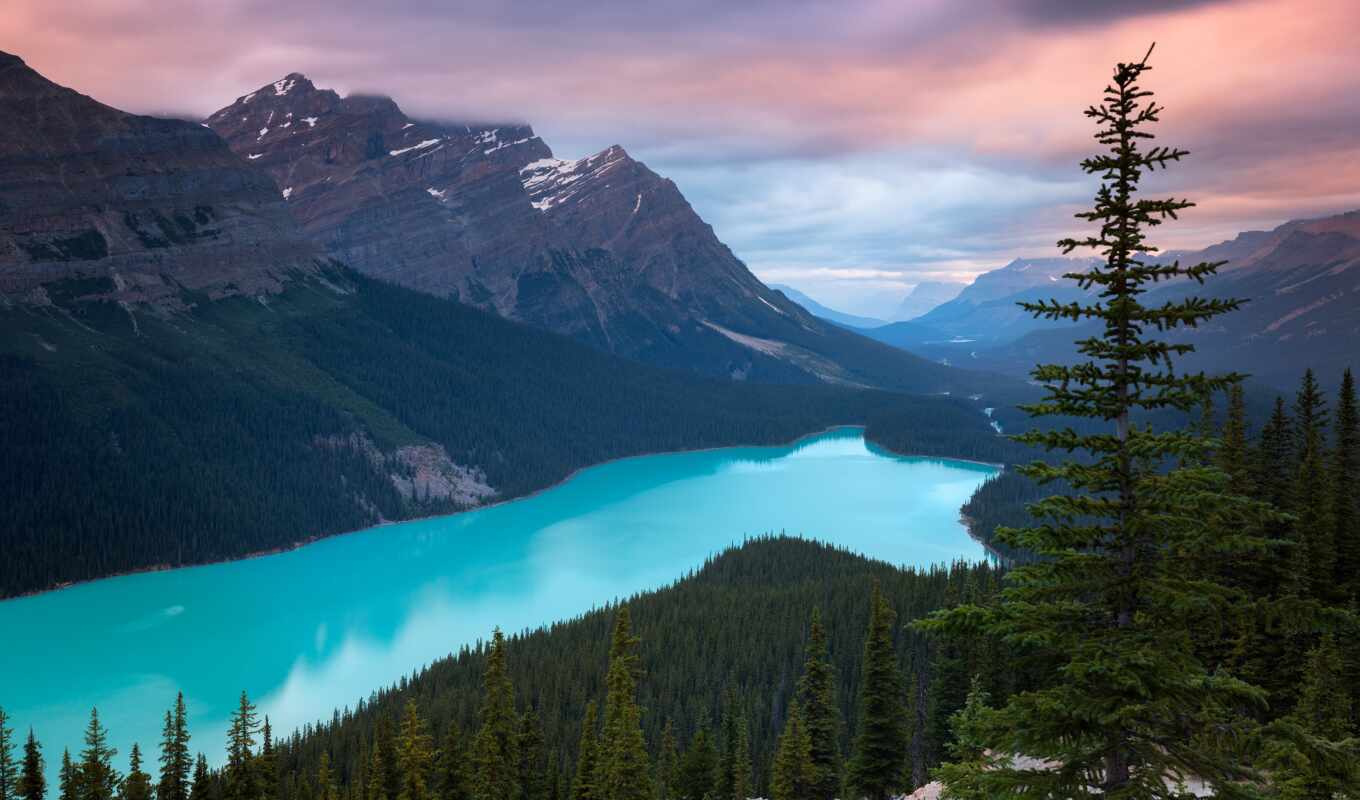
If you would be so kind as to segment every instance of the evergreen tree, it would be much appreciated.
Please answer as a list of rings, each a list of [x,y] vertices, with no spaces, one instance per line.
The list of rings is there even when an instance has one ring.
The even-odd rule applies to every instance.
[[[835,672],[830,660],[826,633],[823,627],[820,608],[814,608],[803,671],[797,690],[797,700],[802,716],[802,723],[809,741],[811,768],[808,790],[810,800],[831,800],[837,796],[841,787],[840,742],[841,725],[836,696]]]
[[[316,780],[316,800],[339,800],[339,793],[331,766],[331,761],[329,752],[323,750],[319,758]]]
[[[64,749],[59,774],[59,800],[78,800],[80,793],[79,776],[78,767],[73,763],[68,749]]]
[[[749,725],[744,714],[738,723],[732,768],[731,793],[732,800],[747,800],[755,796]]]
[[[19,778],[15,789],[17,796],[23,800],[45,800],[47,788],[44,770],[44,759],[41,752],[41,748],[31,728],[24,746]]]
[[[779,738],[774,759],[771,768],[771,791],[773,800],[804,800],[811,797],[811,782],[815,776],[810,747],[810,740],[804,727],[801,709],[796,702],[790,706],[784,729]]]
[[[1008,545],[1028,549],[1046,559],[1012,569],[1001,603],[992,608],[969,604],[936,615],[924,628],[961,634],[983,630],[1024,651],[1041,651],[1044,669],[1035,689],[1014,694],[1003,707],[985,717],[975,741],[993,752],[1044,758],[1060,766],[1048,771],[989,770],[975,775],[984,790],[1017,798],[1081,797],[1093,792],[1125,800],[1166,797],[1166,784],[1195,774],[1223,793],[1254,777],[1245,760],[1230,752],[1236,719],[1219,726],[1219,710],[1264,705],[1264,692],[1222,672],[1211,671],[1197,656],[1190,633],[1206,619],[1229,612],[1242,597],[1204,570],[1187,579],[1183,563],[1203,564],[1265,546],[1254,530],[1268,512],[1253,501],[1226,493],[1227,475],[1203,461],[1215,444],[1190,430],[1155,430],[1134,420],[1141,413],[1169,408],[1190,415],[1206,394],[1225,390],[1240,377],[1178,373],[1173,364],[1194,346],[1157,339],[1157,332],[1195,326],[1238,307],[1238,301],[1189,297],[1150,307],[1140,300],[1152,282],[1177,278],[1204,281],[1222,264],[1150,263],[1143,255],[1157,252],[1144,233],[1193,204],[1137,197],[1142,174],[1180,160],[1186,152],[1161,146],[1142,149],[1162,109],[1137,82],[1148,68],[1146,55],[1140,62],[1119,64],[1100,104],[1085,112],[1101,127],[1095,138],[1109,150],[1084,160],[1083,170],[1102,177],[1093,210],[1076,215],[1100,226],[1097,235],[1058,243],[1065,253],[1082,246],[1101,250],[1105,262],[1068,276],[1097,297],[1093,303],[1024,303],[1035,316],[1097,323],[1097,333],[1079,342],[1080,364],[1038,366],[1032,374],[1048,390],[1045,400],[1026,408],[1033,416],[1058,415],[1114,424],[1110,433],[1082,433],[1066,426],[1035,429],[1017,438],[1023,443],[1085,456],[1056,464],[1034,463],[1022,472],[1042,483],[1063,480],[1073,491],[1031,505],[1042,525],[999,534]],[[1213,722],[1221,742],[1209,747],[1200,735]]]
[[[514,703],[514,696],[506,662],[504,635],[498,628],[494,630],[484,678],[485,695],[480,714],[480,727],[473,746],[474,774],[472,788],[475,800],[517,800],[520,793],[518,777],[519,758],[518,749],[519,722]]]
[[[870,620],[864,647],[860,687],[858,729],[849,766],[848,781],[858,795],[873,800],[887,798],[901,785],[907,747],[903,684],[893,641],[893,633],[896,617],[876,581],[872,591]]]
[[[632,634],[629,609],[624,605],[617,612],[611,645],[606,683],[605,711],[600,746],[597,784],[598,800],[650,800],[653,790],[651,782],[651,767],[641,727],[641,710],[636,697],[641,668],[637,650],[640,640]]]
[[[190,791],[190,800],[210,800],[214,793],[212,783],[212,777],[205,756],[201,752],[196,757]]]
[[[1344,374],[1338,398],[1335,422],[1331,483],[1334,503],[1332,518],[1337,559],[1335,579],[1340,600],[1353,602],[1360,600],[1360,501],[1355,487],[1360,486],[1360,409],[1358,405],[1353,373],[1348,369]]]
[[[601,763],[599,738],[597,732],[598,723],[597,706],[593,700],[586,704],[578,748],[577,767],[571,790],[571,800],[600,800],[600,794],[597,783]]]
[[[943,795],[954,800],[990,800],[994,796],[980,778],[983,773],[993,768],[993,763],[986,750],[983,722],[988,712],[989,697],[979,677],[975,677],[965,705],[951,717],[953,737],[947,749],[951,760],[941,765],[934,777],[946,787]]]
[[[378,794],[370,796],[370,800],[375,797],[387,800],[397,800],[402,790],[402,779],[398,756],[398,747],[393,736],[391,719],[385,714],[379,717],[375,727],[373,747],[374,764],[370,780],[370,788],[375,780]]]
[[[1295,517],[1293,527],[1295,548],[1292,560],[1300,588],[1310,596],[1324,599],[1334,596],[1335,567],[1337,556],[1331,512],[1332,508],[1329,476],[1326,464],[1325,439],[1327,420],[1326,401],[1311,369],[1306,370],[1295,403],[1295,445],[1297,470],[1289,509]]]
[[[532,710],[525,713],[522,717],[518,747],[520,758],[519,776],[522,800],[547,800],[550,792],[549,769],[547,746],[541,723],[538,716]]]
[[[1272,785],[1281,800],[1345,800],[1356,795],[1346,793],[1360,786],[1360,740],[1356,740],[1352,719],[1355,697],[1354,688],[1345,678],[1343,661],[1335,639],[1327,634],[1308,654],[1299,704],[1279,725],[1286,734],[1271,741],[1265,758]]]
[[[655,782],[657,800],[673,800],[675,796],[675,785],[679,763],[679,755],[672,721],[668,719],[662,731],[660,746],[657,759]]]
[[[13,800],[18,779],[18,766],[14,758],[13,730],[8,726],[8,719],[3,707],[0,707],[0,800]]]
[[[258,728],[257,713],[246,692],[242,691],[237,708],[231,719],[227,740],[227,763],[224,773],[226,800],[261,800],[261,785],[256,767],[254,750]]]
[[[274,745],[271,726],[269,718],[265,715],[261,728],[261,742],[259,754],[255,760],[255,768],[261,796],[268,799],[277,797],[279,793],[279,783],[278,760]]]
[[[153,791],[150,775],[143,770],[141,753],[138,745],[134,742],[130,750],[129,761],[129,771],[122,782],[119,796],[121,800],[151,800]]]
[[[420,717],[414,698],[408,698],[397,743],[397,758],[401,779],[397,800],[430,800],[429,779],[434,763],[432,739],[428,733],[424,722]]]
[[[77,769],[78,795],[79,800],[113,800],[119,783],[119,777],[112,764],[112,759],[117,751],[107,743],[107,731],[100,722],[97,709],[92,708],[90,719],[84,735],[85,747],[81,754],[81,761]]]
[[[689,746],[681,756],[676,787],[676,797],[680,800],[711,800],[714,794],[718,760],[718,753],[706,728],[701,727],[694,736]]]
[[[467,758],[461,733],[456,723],[450,723],[439,756],[439,800],[472,800],[469,784]]]
[[[380,744],[380,740],[375,737],[375,742],[371,754],[371,758],[368,771],[368,783],[366,787],[366,800],[395,800],[388,792],[387,784],[384,778],[384,764]]]
[[[158,800],[189,800],[189,781],[193,763],[189,747],[190,736],[187,725],[187,714],[183,694],[179,691],[172,711],[166,711],[161,743],[160,774],[156,795]]]

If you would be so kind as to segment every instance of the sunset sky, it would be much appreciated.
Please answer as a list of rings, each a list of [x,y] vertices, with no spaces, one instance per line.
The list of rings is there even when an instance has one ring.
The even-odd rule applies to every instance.
[[[830,304],[861,313],[884,313],[921,279],[963,280],[1018,256],[1053,255],[1053,240],[1073,231],[1071,216],[1095,186],[1075,165],[1092,144],[1082,108],[1097,100],[1114,61],[1139,58],[1154,39],[1158,43],[1147,82],[1168,108],[1160,134],[1194,152],[1188,164],[1148,186],[1196,199],[1201,205],[1160,237],[1169,246],[1197,246],[1296,217],[1360,208],[1360,2],[1345,0],[1278,2],[1065,2],[1061,0],[830,0],[732,0],[462,3],[424,0],[8,0],[0,20],[0,50],[15,53],[52,79],[129,111],[203,115],[290,71],[305,72],[318,86],[391,95],[413,116],[528,120],[561,158],[575,158],[617,143],[676,183],[718,234],[764,280],[791,284]]]

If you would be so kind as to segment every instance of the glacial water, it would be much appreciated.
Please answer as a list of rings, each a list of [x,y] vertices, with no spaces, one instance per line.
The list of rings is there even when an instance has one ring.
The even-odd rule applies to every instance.
[[[226,721],[242,689],[247,690],[280,734],[321,718],[460,646],[487,637],[495,624],[511,632],[578,615],[607,601],[668,584],[742,538],[780,531],[834,543],[893,563],[919,565],[985,557],[959,522],[959,507],[995,469],[962,461],[898,457],[866,444],[860,430],[847,427],[782,447],[738,448],[639,457],[597,466],[533,497],[458,515],[383,526],[327,539],[287,553],[214,565],[118,577],[0,603],[0,700],[21,740],[31,725],[43,743],[50,773],[66,746],[76,755],[90,707],[97,706],[119,752],[116,762],[124,771],[130,743],[137,740],[154,766],[162,715],[180,689],[187,699],[194,748],[220,764]]]

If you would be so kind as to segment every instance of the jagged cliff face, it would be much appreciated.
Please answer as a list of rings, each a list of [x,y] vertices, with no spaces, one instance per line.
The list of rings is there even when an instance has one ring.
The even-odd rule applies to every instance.
[[[559,160],[529,126],[436,124],[412,120],[388,98],[342,97],[294,74],[243,97],[206,120],[239,155],[274,178],[299,222],[333,256],[366,273],[491,310],[499,314],[580,338],[604,349],[646,361],[723,376],[858,381],[817,349],[820,337],[839,334],[756,279],[693,210],[676,187],[616,146],[577,161]]]
[[[65,279],[85,278],[79,289],[91,298],[179,307],[200,298],[277,292],[290,275],[314,271],[321,253],[295,225],[270,177],[248,167],[214,132],[192,122],[130,115],[46,80],[17,57],[0,52],[0,302],[46,303],[46,286]]]

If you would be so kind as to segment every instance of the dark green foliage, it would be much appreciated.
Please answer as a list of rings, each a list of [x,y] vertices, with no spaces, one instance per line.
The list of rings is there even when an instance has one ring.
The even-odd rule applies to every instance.
[[[522,716],[518,747],[520,760],[519,773],[521,800],[549,800],[551,789],[550,774],[555,774],[557,770],[555,765],[550,764],[549,755],[540,719],[533,711],[527,711]]]
[[[299,281],[264,305],[245,297],[204,303],[170,319],[139,313],[135,321],[117,304],[92,302],[0,311],[0,484],[8,501],[4,529],[9,557],[0,561],[0,597],[153,565],[201,563],[292,545],[300,538],[362,528],[376,521],[457,510],[451,501],[400,495],[387,475],[398,468],[389,455],[399,446],[429,442],[443,447],[453,461],[482,469],[501,498],[519,496],[559,481],[580,467],[625,455],[726,445],[781,443],[833,425],[868,423],[870,438],[914,453],[984,457],[1003,444],[968,401],[816,386],[778,386],[703,379],[623,361],[572,341],[459,305],[338,270],[320,282]],[[49,292],[60,300],[63,284],[53,284]]]
[[[46,778],[44,772],[45,761],[41,751],[41,747],[31,728],[24,746],[19,777],[14,789],[16,796],[24,800],[45,800],[47,792]]]
[[[475,800],[517,800],[520,792],[519,779],[519,719],[515,709],[515,697],[507,665],[505,639],[500,630],[496,628],[487,657],[484,678],[484,696],[480,713],[480,727],[473,743],[473,771],[472,792]]]
[[[670,723],[676,743],[690,743],[699,728],[722,718],[724,708],[749,709],[749,744],[757,793],[768,795],[770,767],[788,703],[795,699],[799,674],[807,660],[808,624],[814,608],[820,608],[835,682],[835,706],[841,719],[839,749],[848,752],[850,732],[857,730],[864,632],[868,627],[871,581],[877,577],[884,595],[903,621],[916,620],[951,601],[983,601],[999,589],[1000,569],[988,564],[902,570],[821,544],[783,537],[754,540],[727,552],[673,586],[626,601],[645,673],[637,688],[648,752],[658,754],[664,726]],[[343,789],[357,780],[363,786],[376,732],[414,697],[435,730],[477,730],[489,650],[469,648],[372,697],[280,746],[281,768],[286,775],[314,774],[320,750],[330,750]],[[541,719],[549,749],[558,751],[563,776],[576,775],[584,714],[589,701],[605,696],[605,674],[616,607],[611,606],[570,621],[505,639],[506,663],[520,708],[533,707]],[[1002,698],[1027,674],[1024,665],[1009,665],[966,643],[960,649],[959,670],[990,668],[989,689]],[[896,636],[896,658],[929,686],[929,641],[909,629]],[[721,737],[710,727],[704,737],[716,752],[707,781],[713,786]],[[923,752],[940,752],[943,745],[918,732]],[[691,748],[678,744],[689,763]]]
[[[841,725],[837,699],[835,673],[829,654],[826,632],[823,626],[820,609],[814,609],[806,649],[807,654],[797,692],[797,702],[808,741],[809,771],[807,793],[808,800],[831,800],[838,795],[841,787]]]
[[[262,795],[262,787],[254,751],[258,729],[257,712],[246,692],[242,690],[237,709],[232,716],[227,739],[227,763],[224,773],[224,792],[226,800],[258,800]]]
[[[1026,798],[1085,796],[1093,784],[1111,798],[1165,798],[1167,784],[1196,774],[1228,796],[1255,773],[1231,747],[1241,709],[1263,709],[1265,693],[1207,662],[1196,649],[1207,621],[1256,612],[1241,591],[1221,579],[1221,560],[1264,549],[1258,525],[1270,515],[1261,503],[1228,492],[1228,476],[1208,461],[1215,443],[1192,428],[1162,430],[1135,420],[1135,413],[1173,409],[1187,416],[1197,413],[1206,395],[1229,388],[1239,377],[1179,373],[1174,364],[1194,347],[1165,338],[1169,331],[1195,326],[1238,307],[1237,301],[1186,297],[1153,306],[1140,301],[1155,282],[1179,278],[1203,282],[1222,264],[1151,264],[1145,232],[1193,205],[1185,200],[1140,198],[1137,191],[1143,174],[1182,159],[1185,151],[1158,146],[1142,149],[1161,110],[1137,81],[1148,68],[1145,59],[1118,65],[1100,104],[1086,112],[1100,127],[1096,137],[1105,151],[1083,161],[1082,168],[1102,178],[1093,209],[1076,216],[1100,226],[1097,234],[1058,243],[1066,251],[1085,246],[1100,251],[1105,262],[1067,277],[1098,297],[1094,303],[1025,303],[1036,316],[1097,323],[1093,335],[1076,343],[1083,361],[1072,365],[1041,365],[1031,373],[1048,391],[1044,401],[1026,407],[1034,416],[1067,416],[1105,423],[1107,431],[1039,428],[1017,438],[1024,443],[1083,456],[1057,464],[1036,462],[1023,471],[1040,482],[1065,480],[1072,492],[1038,501],[1030,507],[1041,524],[1001,533],[1003,541],[1044,557],[1013,570],[1001,603],[990,608],[968,603],[931,621],[930,630],[989,634],[1042,667],[1039,688],[1018,693],[976,725],[975,742],[1000,755],[1024,755],[1056,762],[1060,768],[1036,772],[1006,768],[970,772],[969,789]]]
[[[189,745],[190,736],[188,730],[186,709],[182,692],[178,692],[173,710],[166,711],[162,736],[160,760],[160,777],[156,792],[156,800],[188,800],[190,773],[193,765]]]
[[[71,759],[69,750],[64,750],[59,775],[59,800],[77,800],[80,792],[78,769]]]
[[[129,771],[123,780],[120,787],[119,800],[151,800],[153,791],[150,775],[143,770],[141,753],[138,745],[134,742],[130,751],[130,758]]]
[[[678,800],[711,800],[715,795],[715,787],[718,770],[719,754],[706,727],[700,727],[681,757],[675,787],[675,795]]]
[[[438,784],[439,800],[471,800],[471,794],[468,757],[462,733],[456,722],[448,725],[439,757],[439,777]]]
[[[676,796],[676,782],[678,778],[679,760],[678,745],[675,738],[673,724],[668,720],[662,732],[656,763],[655,783],[657,800],[673,800]]]
[[[876,582],[870,600],[870,618],[863,651],[858,726],[848,771],[848,782],[857,795],[874,800],[885,800],[901,787],[908,742],[905,715],[905,690],[894,644],[896,615]]]
[[[783,731],[779,737],[771,770],[770,788],[773,800],[801,800],[811,796],[811,782],[814,777],[810,741],[804,723],[801,709],[795,702],[789,709]]]
[[[600,794],[596,783],[599,774],[600,752],[597,707],[594,701],[590,701],[586,705],[582,720],[578,744],[575,776],[571,788],[570,800],[599,800]]]
[[[1338,598],[1353,603],[1360,601],[1360,487],[1360,417],[1353,374],[1348,369],[1344,374],[1337,403],[1334,428],[1334,440],[1330,480],[1333,496],[1331,519],[1333,524],[1333,542],[1336,552],[1335,584]]]
[[[639,639],[633,635],[630,615],[627,605],[618,609],[611,642],[606,687],[605,709],[596,776],[596,795],[599,800],[650,800],[653,791],[650,762],[641,726],[642,712],[636,698],[638,682],[641,676],[641,666],[638,654]]]
[[[107,743],[107,732],[99,719],[97,709],[92,709],[84,737],[85,747],[81,753],[81,759],[75,773],[75,789],[77,800],[114,800],[120,780],[111,760],[117,751]]]
[[[431,800],[430,778],[434,765],[434,756],[432,740],[420,715],[414,699],[408,699],[402,721],[396,749],[398,770],[400,775],[400,787],[397,794],[397,800]]]
[[[19,776],[19,764],[14,757],[13,729],[8,726],[8,718],[3,708],[0,706],[0,800],[14,800]]]
[[[190,793],[191,800],[211,800],[215,795],[210,772],[205,757],[200,753],[196,759]]]
[[[954,800],[990,800],[993,796],[981,777],[983,772],[994,768],[994,762],[987,752],[985,730],[982,725],[989,712],[989,697],[979,677],[975,677],[963,708],[949,717],[953,738],[947,749],[949,760],[938,769],[933,777],[949,787],[950,797]]]

